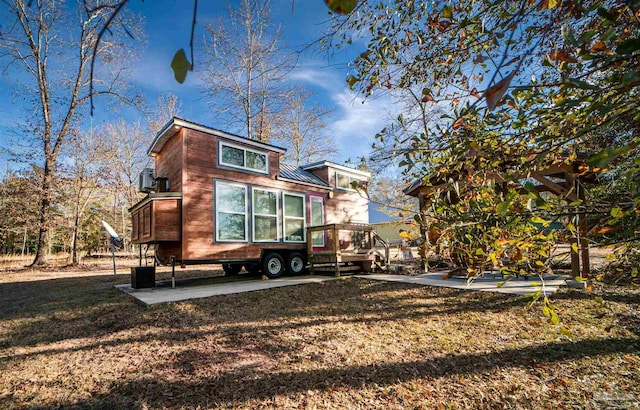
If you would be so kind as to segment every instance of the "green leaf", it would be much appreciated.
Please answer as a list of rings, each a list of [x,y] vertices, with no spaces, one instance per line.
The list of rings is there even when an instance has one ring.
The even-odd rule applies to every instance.
[[[178,83],[183,84],[187,76],[187,72],[191,70],[191,64],[188,60],[185,53],[184,49],[180,49],[174,56],[171,63],[171,67],[174,73],[174,77]]]
[[[535,224],[539,224],[543,226],[543,227],[547,227],[550,225],[550,221],[548,221],[540,217],[536,216],[535,216],[530,219],[531,223]]]
[[[578,41],[579,44],[583,44],[591,40],[597,33],[596,31],[590,30],[592,31],[587,31],[581,34],[577,41]]]
[[[502,216],[506,214],[513,199],[513,195],[509,195],[504,202],[501,203],[496,206],[496,211],[499,216]]]
[[[619,218],[623,216],[624,214],[624,213],[621,208],[617,207],[614,207],[610,212],[611,216],[615,218]]]
[[[586,161],[588,165],[599,168],[605,167],[612,161],[618,157],[627,153],[637,146],[639,142],[633,142],[625,146],[617,148],[608,147],[596,154],[592,156]]]
[[[578,247],[577,242],[576,244],[575,242],[571,244],[571,248],[574,253],[578,253]]]
[[[326,5],[328,6],[330,10],[338,14],[344,15],[352,12],[355,8],[357,6],[358,0],[325,0]]]
[[[453,7],[448,5],[446,6],[444,6],[442,10],[442,15],[444,18],[451,19],[453,18]]]
[[[633,39],[629,39],[624,41],[617,47],[616,52],[619,55],[628,55],[632,54],[640,49],[640,38]]]
[[[550,310],[551,315],[550,320],[553,325],[558,325],[559,323],[559,317],[555,311],[554,310]]]
[[[595,302],[601,305],[605,304],[604,303],[604,301],[602,297],[598,296],[597,295],[594,299]]]
[[[591,84],[585,81],[580,80],[576,79],[570,79],[570,78],[563,81],[563,84],[568,88],[576,88],[583,89],[598,90],[598,87]]]

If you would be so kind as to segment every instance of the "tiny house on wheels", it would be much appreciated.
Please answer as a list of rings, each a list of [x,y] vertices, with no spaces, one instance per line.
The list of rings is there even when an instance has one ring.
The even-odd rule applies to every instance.
[[[157,259],[166,263],[174,257],[179,264],[221,263],[227,274],[238,273],[243,267],[250,272],[262,272],[269,277],[277,277],[286,271],[295,274],[304,271],[307,260],[307,227],[328,224],[368,224],[368,199],[364,191],[356,188],[369,180],[370,173],[326,161],[295,167],[280,162],[285,149],[207,127],[174,117],[155,136],[147,153],[155,159],[155,169],[146,169],[140,176],[141,190],[149,194],[130,209],[132,220],[132,241],[136,244],[154,244]],[[327,247],[325,234],[315,231],[311,246]]]

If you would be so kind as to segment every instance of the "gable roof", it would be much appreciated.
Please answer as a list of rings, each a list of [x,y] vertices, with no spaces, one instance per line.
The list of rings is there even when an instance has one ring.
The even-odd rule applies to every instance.
[[[154,156],[159,153],[165,144],[182,128],[186,128],[198,131],[250,146],[256,148],[276,152],[280,154],[284,154],[286,149],[247,138],[212,128],[175,117],[168,121],[156,135],[147,151],[147,155]]]
[[[283,179],[319,186],[325,187],[329,188],[329,184],[314,174],[305,170],[301,167],[295,167],[287,164],[281,163],[279,177]]]

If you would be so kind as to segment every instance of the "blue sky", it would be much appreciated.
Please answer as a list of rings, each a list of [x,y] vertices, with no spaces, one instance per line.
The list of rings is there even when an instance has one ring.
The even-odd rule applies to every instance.
[[[338,150],[335,160],[340,162],[366,155],[374,142],[373,137],[385,124],[386,114],[392,107],[387,98],[365,100],[349,90],[346,81],[349,62],[364,50],[365,45],[356,43],[347,49],[329,53],[312,49],[301,54],[298,67],[290,74],[290,82],[308,89],[314,93],[313,102],[323,108],[333,110],[327,119],[328,130],[335,138]],[[195,72],[191,73],[183,85],[176,83],[169,65],[174,53],[180,48],[188,49],[190,27],[192,16],[192,3],[188,1],[163,0],[154,2],[134,3],[135,9],[145,16],[148,40],[141,64],[134,79],[136,85],[151,95],[169,91],[178,95],[182,104],[182,116],[186,119],[224,130],[224,124],[218,124],[211,114],[198,82],[198,56],[195,57]],[[306,45],[319,39],[327,28],[328,10],[323,0],[271,0],[273,22],[281,27],[281,39],[284,46],[293,50],[302,50]],[[197,37],[203,35],[202,25],[217,15],[226,14],[226,1],[199,1]]]
[[[290,74],[290,83],[307,88],[314,93],[313,102],[324,109],[331,109],[332,113],[327,117],[328,131],[335,139],[338,153],[334,160],[341,163],[367,154],[374,141],[373,137],[386,123],[387,113],[393,111],[393,106],[387,97],[366,100],[349,90],[345,80],[348,73],[348,63],[365,49],[365,44],[356,42],[346,50],[328,52],[308,50],[300,56],[298,67]],[[157,0],[151,1],[131,0],[130,6],[145,18],[146,41],[139,42],[140,58],[131,79],[133,89],[145,95],[149,102],[155,101],[157,95],[172,93],[178,96],[181,102],[183,118],[216,128],[225,129],[225,125],[213,118],[198,82],[198,58],[196,54],[195,72],[190,74],[185,83],[181,85],[174,80],[170,65],[174,53],[181,48],[188,49],[193,2],[184,0]],[[273,23],[280,25],[283,45],[294,50],[301,50],[306,45],[318,39],[326,30],[328,19],[328,10],[323,0],[271,0]],[[0,149],[14,143],[17,132],[17,121],[25,116],[26,107],[22,105],[19,91],[9,76],[1,76],[0,81],[0,119],[3,125],[0,135]],[[216,16],[226,13],[227,1],[199,1],[197,37],[203,35],[202,25]],[[103,102],[98,99],[94,124],[121,116],[133,121],[142,115],[136,111],[124,108],[119,112],[109,111]],[[7,159],[0,151],[0,167],[5,168]]]

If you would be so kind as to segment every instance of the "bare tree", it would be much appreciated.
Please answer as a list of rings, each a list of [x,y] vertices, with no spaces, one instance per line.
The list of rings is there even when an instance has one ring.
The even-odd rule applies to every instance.
[[[296,89],[289,97],[287,108],[278,119],[279,126],[275,136],[275,141],[283,145],[287,150],[285,161],[297,166],[319,160],[328,159],[337,153],[336,146],[332,136],[324,132],[326,125],[323,120],[330,111],[318,107],[306,108],[310,95],[308,91]]]
[[[109,152],[110,165],[105,174],[104,180],[106,184],[105,190],[108,194],[112,203],[112,221],[125,240],[128,241],[129,224],[128,209],[141,199],[142,195],[138,190],[137,181],[139,175],[145,167],[150,166],[150,160],[146,152],[155,134],[171,118],[180,114],[180,104],[177,96],[170,94],[158,96],[155,106],[146,112],[146,127],[141,121],[131,122],[120,119],[107,124],[102,131],[105,138],[104,143]]]
[[[76,131],[67,145],[67,151],[64,156],[65,160],[60,172],[63,176],[61,184],[65,189],[65,197],[71,217],[70,259],[71,265],[77,265],[79,261],[78,246],[81,226],[87,206],[94,200],[102,187],[102,182],[110,164],[110,156],[107,147],[104,142],[104,136],[91,129],[87,132]]]
[[[58,157],[67,140],[75,121],[79,120],[80,111],[90,99],[91,95],[115,95],[122,83],[122,70],[109,71],[113,63],[122,61],[122,43],[113,42],[127,37],[119,35],[110,36],[112,41],[103,40],[96,54],[105,63],[93,82],[93,91],[89,93],[88,67],[100,29],[104,26],[114,3],[85,1],[79,9],[74,9],[71,4],[52,0],[2,0],[3,31],[0,37],[0,60],[5,63],[5,72],[15,74],[15,80],[33,92],[34,98],[28,98],[33,108],[31,115],[34,122],[31,133],[40,143],[40,154],[44,163],[41,186],[39,236],[34,265],[47,264],[53,183]],[[126,16],[119,15],[123,25],[110,28],[115,31],[125,26]]]
[[[237,8],[229,8],[228,17],[207,25],[202,51],[204,61],[203,82],[206,92],[212,99],[212,106],[216,115],[224,116],[232,125],[236,124],[249,138],[267,142],[272,135],[274,126],[274,118],[286,104],[286,96],[289,90],[283,86],[283,80],[295,65],[292,56],[281,48],[279,41],[279,28],[272,29],[270,19],[271,11],[269,1],[253,0],[242,0]]]
[[[149,133],[150,138],[154,135],[173,117],[179,116],[182,109],[181,103],[175,94],[170,93],[165,95],[158,95],[155,103],[155,107],[153,107],[145,114],[147,126],[147,130]],[[151,142],[151,138],[150,140],[147,142]]]

